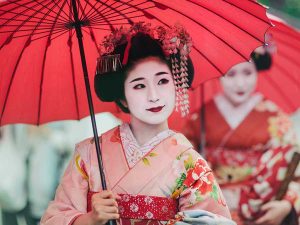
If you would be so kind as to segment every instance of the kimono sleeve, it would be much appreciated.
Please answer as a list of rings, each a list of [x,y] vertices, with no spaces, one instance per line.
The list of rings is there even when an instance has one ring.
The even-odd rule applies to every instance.
[[[218,184],[211,169],[208,165],[206,161],[195,151],[193,149],[189,149],[179,157],[177,157],[178,162],[176,163],[182,172],[180,178],[177,179],[177,187],[173,193],[173,197],[179,196],[179,211],[196,210],[204,210],[223,217],[231,219],[230,213],[220,189]]]
[[[276,195],[278,192],[281,186],[286,174],[288,165],[290,162],[294,153],[297,152],[297,148],[290,146],[283,147],[279,147],[271,149],[264,153],[259,162],[256,170],[249,179],[249,184],[241,189],[241,197],[239,203],[239,210],[241,215],[246,219],[255,219],[262,215],[261,214],[260,209],[262,205],[268,202],[276,199]],[[300,184],[296,182],[291,182],[289,186],[286,194],[283,199],[290,201],[297,211],[299,211],[299,207],[295,207],[299,204],[300,196],[299,189],[300,191]]]
[[[87,141],[82,143],[77,144],[76,147],[75,152],[64,174],[56,191],[56,194],[54,200],[50,202],[50,203],[41,220],[41,225],[71,225],[77,217],[87,212],[87,195],[89,184],[88,185],[89,164],[89,160],[90,142]]]

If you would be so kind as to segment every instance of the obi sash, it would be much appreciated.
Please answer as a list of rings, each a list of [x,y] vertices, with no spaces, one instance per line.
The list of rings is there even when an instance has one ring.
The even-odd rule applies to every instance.
[[[177,201],[173,199],[164,197],[150,196],[141,195],[119,194],[122,198],[116,202],[118,202],[119,211],[121,219],[131,219],[152,220],[167,221],[174,218],[177,212]],[[97,192],[89,192],[88,195],[87,212],[91,211],[91,197]]]

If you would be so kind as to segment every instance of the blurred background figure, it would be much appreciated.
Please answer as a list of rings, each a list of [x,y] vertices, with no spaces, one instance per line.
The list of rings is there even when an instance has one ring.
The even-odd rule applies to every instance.
[[[13,125],[1,127],[0,152],[0,173],[1,177],[0,184],[0,205],[2,212],[0,220],[0,225],[37,225],[41,217],[48,205],[49,201],[53,199],[58,182],[73,152],[74,146],[78,141],[93,136],[90,120],[90,118],[85,118],[80,121],[67,121],[51,123],[42,126],[20,125]],[[109,113],[96,114],[99,135],[104,132],[121,123],[122,122]]]
[[[27,153],[25,144],[24,148],[20,148],[17,141],[17,126],[13,125],[14,126],[5,126],[0,128],[0,195],[0,204],[1,218],[0,225],[3,220],[3,225],[5,224],[13,225],[23,223],[21,222],[26,220],[23,212],[26,206],[27,202],[27,193],[26,182],[27,178],[26,161],[26,157]]]
[[[232,215],[238,224],[243,224],[247,220],[255,220],[254,224],[280,224],[293,209],[300,210],[300,184],[291,185],[283,200],[274,201],[284,174],[280,169],[287,167],[293,152],[299,151],[293,129],[293,125],[286,114],[271,101],[256,91],[258,71],[269,69],[272,59],[266,48],[259,48],[253,53],[251,62],[242,63],[234,66],[220,80],[222,91],[205,104],[205,118],[206,146],[204,150],[204,155],[211,164],[231,211]],[[189,118],[182,128],[184,134],[193,142],[195,147],[200,147],[200,119],[199,115],[200,109],[197,109]],[[237,215],[239,208],[241,215]],[[251,185],[256,188],[251,189]]]

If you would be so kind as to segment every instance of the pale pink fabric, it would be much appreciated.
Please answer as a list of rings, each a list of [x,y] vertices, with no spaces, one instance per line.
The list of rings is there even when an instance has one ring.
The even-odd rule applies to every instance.
[[[126,194],[143,195],[167,197],[171,197],[179,200],[179,210],[196,209],[206,210],[225,217],[230,218],[230,214],[219,187],[215,180],[213,175],[205,160],[193,149],[189,141],[182,135],[177,133],[166,138],[152,148],[130,169],[124,151],[124,146],[121,139],[119,126],[102,135],[101,140],[102,154],[108,188],[117,193]],[[77,217],[87,212],[87,192],[90,191],[96,192],[101,191],[101,183],[98,166],[95,148],[92,139],[88,139],[76,145],[74,156],[67,169],[58,187],[54,201],[51,202],[41,221],[41,225],[67,225],[72,224]]]

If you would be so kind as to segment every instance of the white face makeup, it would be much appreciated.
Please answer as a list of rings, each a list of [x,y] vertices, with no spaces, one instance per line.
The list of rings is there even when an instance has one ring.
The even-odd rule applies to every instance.
[[[256,87],[257,79],[257,72],[255,66],[253,62],[245,62],[236,65],[229,70],[225,76],[220,79],[221,81],[221,85],[222,85],[225,97],[229,100],[232,104],[237,105],[241,104],[249,99],[249,98],[254,91]]]
[[[149,57],[139,62],[128,74],[124,84],[126,104],[130,111],[131,116],[140,121],[147,124],[157,125],[166,122],[166,121],[173,111],[175,106],[175,86],[171,72],[168,66],[157,58],[153,57]]]

